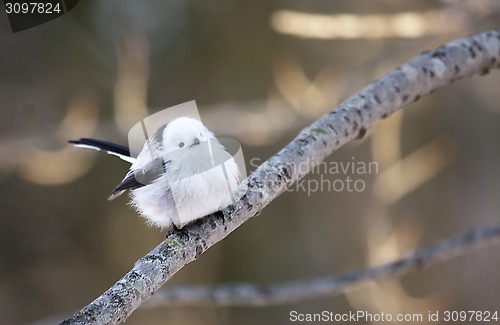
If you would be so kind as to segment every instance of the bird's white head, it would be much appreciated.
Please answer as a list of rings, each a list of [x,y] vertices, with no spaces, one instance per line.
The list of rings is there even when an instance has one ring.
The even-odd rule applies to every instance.
[[[215,138],[214,134],[198,120],[188,117],[179,117],[168,123],[163,132],[162,141],[162,147],[165,154],[176,150],[183,149],[182,151],[192,148],[202,143]]]

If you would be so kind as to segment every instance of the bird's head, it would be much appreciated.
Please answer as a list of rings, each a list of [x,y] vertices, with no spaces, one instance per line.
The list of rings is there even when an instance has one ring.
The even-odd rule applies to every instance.
[[[168,123],[163,132],[162,143],[163,151],[167,153],[179,150],[183,152],[188,152],[197,147],[201,144],[215,138],[214,134],[198,120],[188,117],[179,117]]]

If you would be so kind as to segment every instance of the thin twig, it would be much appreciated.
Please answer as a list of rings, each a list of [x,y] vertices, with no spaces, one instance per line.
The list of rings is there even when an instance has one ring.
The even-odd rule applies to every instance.
[[[416,269],[421,269],[442,261],[464,254],[475,249],[500,242],[500,223],[491,226],[471,230],[459,236],[442,241],[435,245],[420,249],[400,259],[386,264],[348,272],[341,275],[303,280],[278,284],[260,285],[245,283],[236,283],[212,286],[179,285],[160,290],[142,305],[142,308],[152,308],[176,305],[240,306],[264,306],[284,304],[311,299],[315,299],[333,296],[359,286],[371,280],[376,280],[393,276]]]
[[[500,68],[500,29],[495,29],[449,43],[435,50],[425,52],[371,84],[307,127],[289,144],[263,164],[245,180],[244,185],[247,189],[235,204],[215,214],[208,216],[179,232],[175,232],[144,257],[138,260],[132,270],[94,301],[67,320],[62,324],[114,324],[124,322],[127,317],[178,271],[187,264],[195,260],[209,248],[224,238],[247,220],[258,214],[290,185],[304,176],[317,164],[341,146],[365,134],[366,130],[398,109],[445,85],[474,75],[487,73],[491,68]]]

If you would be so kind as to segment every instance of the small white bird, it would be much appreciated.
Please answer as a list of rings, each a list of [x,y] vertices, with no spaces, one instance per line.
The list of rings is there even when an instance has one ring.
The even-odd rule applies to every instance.
[[[187,117],[179,117],[162,126],[147,140],[137,158],[131,158],[129,148],[104,141],[86,138],[68,141],[78,147],[88,148],[105,151],[132,163],[130,170],[122,181],[109,196],[108,200],[112,200],[130,189],[131,203],[150,225],[171,230],[175,228],[181,228],[195,220],[226,207],[233,202],[233,194],[237,187],[239,175],[238,167],[233,157],[225,149],[211,131],[198,120]]]

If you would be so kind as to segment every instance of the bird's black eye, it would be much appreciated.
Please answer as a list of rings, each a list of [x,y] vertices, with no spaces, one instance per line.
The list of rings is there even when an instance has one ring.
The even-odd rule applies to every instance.
[[[179,142],[178,146],[180,147],[178,148],[183,148],[185,145],[185,143],[181,141],[182,142]]]

